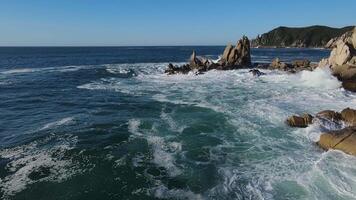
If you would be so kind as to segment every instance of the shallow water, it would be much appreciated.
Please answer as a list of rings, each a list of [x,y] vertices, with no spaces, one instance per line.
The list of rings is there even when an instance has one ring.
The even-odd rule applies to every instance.
[[[283,122],[289,115],[307,112],[314,114],[323,109],[341,110],[346,107],[356,107],[356,95],[341,89],[339,82],[326,71],[303,72],[291,75],[276,71],[263,70],[268,75],[255,78],[247,70],[213,71],[197,76],[191,74],[169,76],[162,74],[168,62],[184,63],[193,49],[197,49],[199,54],[208,55],[215,60],[224,47],[123,47],[114,48],[0,48],[0,178],[1,196],[5,199],[246,199],[356,199],[356,158],[337,151],[324,152],[315,145],[321,130],[318,124],[305,129],[288,128]],[[275,57],[290,60],[305,57],[315,62],[327,55],[329,51],[305,49],[255,49],[252,54],[253,60],[269,62]]]

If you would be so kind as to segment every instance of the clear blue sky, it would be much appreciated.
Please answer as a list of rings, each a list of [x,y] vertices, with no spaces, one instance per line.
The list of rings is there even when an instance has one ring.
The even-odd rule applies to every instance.
[[[216,45],[222,45],[228,42],[234,42],[244,34],[250,37],[254,37],[258,34],[268,31],[277,26],[305,26],[318,24],[339,27],[350,25],[356,25],[356,0],[246,0],[242,1],[236,0],[95,0],[0,0],[0,46],[23,46],[70,45],[74,46],[89,45]]]

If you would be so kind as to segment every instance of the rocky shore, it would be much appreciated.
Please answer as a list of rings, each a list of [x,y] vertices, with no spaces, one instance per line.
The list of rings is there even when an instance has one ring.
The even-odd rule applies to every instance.
[[[307,60],[296,60],[290,63],[284,62],[277,58],[269,64],[255,63],[251,63],[250,42],[246,36],[239,40],[235,46],[227,45],[220,59],[215,62],[205,57],[197,56],[194,50],[187,65],[175,66],[170,63],[165,71],[167,75],[180,74],[187,74],[192,72],[197,75],[210,70],[229,70],[247,68],[254,68],[249,71],[255,76],[266,75],[257,69],[281,70],[290,73],[296,73],[305,70],[312,71],[317,68],[329,68],[332,74],[340,80],[344,89],[352,92],[356,92],[356,26],[354,29],[335,39],[334,39],[327,44],[333,48],[330,54],[329,58],[322,59],[318,64],[314,64]],[[325,132],[321,134],[320,140],[316,143],[324,150],[335,149],[340,150],[349,154],[356,155],[356,109],[348,108],[339,112],[328,110],[323,111],[318,113],[314,116],[310,114],[304,114],[300,116],[292,116],[285,121],[291,127],[305,128],[314,123],[317,123],[324,127]],[[337,129],[327,129],[331,126]],[[328,126],[323,125],[328,124]]]
[[[333,149],[340,150],[344,152],[352,155],[356,155],[356,109],[347,108],[339,112],[331,110],[325,110],[318,113],[314,116],[310,114],[304,114],[300,116],[293,116],[289,117],[286,121],[287,124],[292,127],[305,128],[314,123],[316,123],[320,125],[324,131],[321,135],[317,145],[326,150]],[[334,130],[330,130],[329,126],[334,128]]]

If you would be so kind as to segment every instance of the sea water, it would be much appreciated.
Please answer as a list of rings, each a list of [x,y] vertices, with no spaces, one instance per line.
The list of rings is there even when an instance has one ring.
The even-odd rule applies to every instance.
[[[315,143],[319,138],[322,127],[317,123],[305,129],[290,128],[284,122],[288,116],[307,112],[313,114],[326,109],[341,110],[347,107],[356,108],[356,95],[341,88],[341,83],[325,69],[289,74],[279,71],[261,70],[267,75],[256,78],[245,69],[228,71],[211,71],[197,76],[193,74],[169,76],[163,73],[168,63],[184,64],[194,48],[200,54],[216,60],[225,47],[78,47],[74,48],[0,48],[0,195],[2,199],[356,199],[356,157],[337,151],[324,152]],[[286,61],[305,58],[315,62],[328,55],[330,51],[311,49],[252,49],[252,62],[269,62],[276,57]]]

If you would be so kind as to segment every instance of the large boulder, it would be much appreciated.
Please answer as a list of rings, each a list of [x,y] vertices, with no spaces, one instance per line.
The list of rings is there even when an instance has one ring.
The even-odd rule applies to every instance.
[[[326,150],[333,149],[340,150],[344,152],[352,155],[356,155],[356,127],[352,125],[352,127],[345,128],[340,130],[327,132],[322,134],[320,137],[319,141],[317,143],[320,147]]]
[[[328,42],[333,44],[328,44],[330,45],[328,46],[333,48],[328,59],[324,59],[319,63],[319,67],[330,66],[336,66],[340,65],[349,64],[354,58],[352,57],[356,56],[356,50],[355,52],[356,46],[356,26],[354,29],[337,38],[335,38],[331,41]]]
[[[345,123],[349,126],[356,126],[356,111],[355,109],[347,108],[345,109],[341,112],[341,114],[342,118]]]
[[[329,64],[332,66],[343,65],[347,63],[352,57],[353,46],[348,43],[342,42],[344,41],[340,41],[336,44],[336,48],[333,49],[330,54],[329,60]]]
[[[353,30],[346,33],[338,38],[333,39],[333,41],[329,41],[329,46],[333,48],[328,59],[322,59],[319,63],[319,67],[330,67],[332,72],[339,80],[343,82],[343,87],[347,90],[356,91],[356,26]]]
[[[338,77],[338,79],[343,81],[350,80],[356,80],[356,66],[348,65],[349,64],[345,64],[343,65],[338,65],[331,67],[333,75],[337,77]]]
[[[342,116],[341,113],[333,111],[334,110],[325,110],[323,111],[322,111],[316,114],[316,117],[319,118],[328,120],[334,122],[340,122],[342,120]]]
[[[342,83],[342,87],[346,90],[353,92],[356,92],[356,80],[346,80],[348,81],[343,81]]]
[[[308,127],[309,124],[312,124],[313,116],[309,114],[304,114],[301,116],[292,116],[287,119],[286,122],[289,126],[294,127],[304,128]]]

